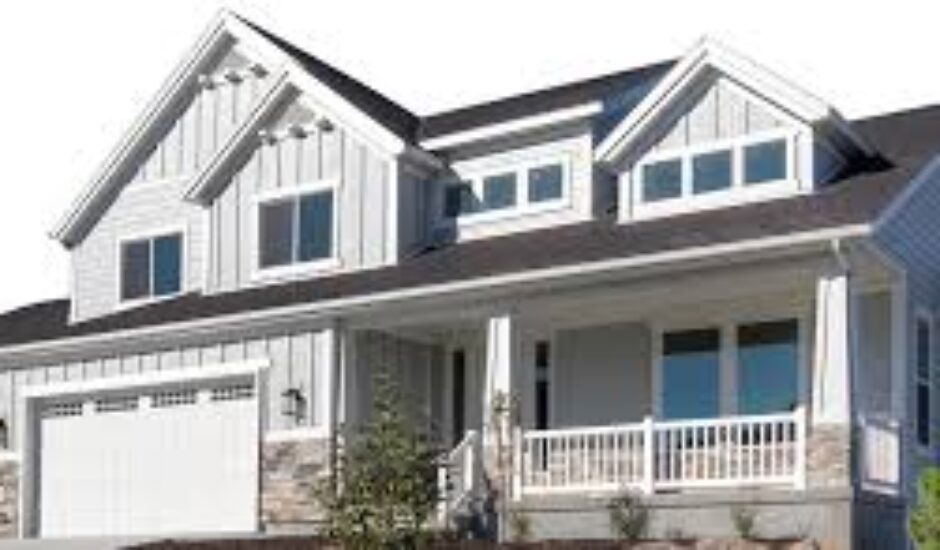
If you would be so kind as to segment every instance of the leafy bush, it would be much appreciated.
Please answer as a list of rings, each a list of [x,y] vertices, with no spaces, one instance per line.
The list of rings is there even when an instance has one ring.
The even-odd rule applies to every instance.
[[[735,507],[731,509],[731,518],[735,531],[740,539],[749,540],[756,538],[756,532],[755,528],[756,520],[756,514],[752,509],[741,507]]]
[[[639,498],[632,494],[626,493],[612,500],[609,506],[609,513],[612,530],[615,536],[623,540],[636,541],[645,536],[647,529],[649,516],[648,511]]]
[[[932,468],[923,471],[918,482],[918,497],[916,506],[910,515],[909,526],[911,536],[919,550],[940,550],[940,469]]]
[[[521,510],[513,510],[509,516],[509,524],[511,537],[514,542],[527,542],[531,540],[532,536],[532,521],[529,515]]]
[[[325,484],[318,487],[317,496],[324,509],[326,531],[346,548],[360,549],[411,548],[422,546],[429,536],[428,523],[439,497],[434,462],[436,453],[413,428],[403,412],[398,389],[387,377],[377,376],[374,383],[373,415],[360,431],[350,435],[337,455],[335,475]]]

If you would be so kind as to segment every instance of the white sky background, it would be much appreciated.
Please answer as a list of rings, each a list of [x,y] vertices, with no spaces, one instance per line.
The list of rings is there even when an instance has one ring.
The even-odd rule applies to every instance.
[[[940,102],[939,2],[908,0],[885,2],[802,0],[718,0],[546,1],[472,0],[468,1],[412,0],[245,0],[226,2],[211,0],[32,0],[4,3],[0,17],[0,125],[0,186],[0,311],[37,300],[65,296],[68,286],[67,253],[46,235],[219,8],[227,6],[279,32],[421,115],[440,110],[614,71],[683,54],[703,33],[716,37],[832,103],[850,118]]]

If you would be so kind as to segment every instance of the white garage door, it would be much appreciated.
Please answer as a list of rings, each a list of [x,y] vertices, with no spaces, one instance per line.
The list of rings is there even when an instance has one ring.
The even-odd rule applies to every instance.
[[[255,530],[258,477],[258,402],[252,382],[242,382],[195,387],[178,386],[156,390],[48,402],[41,407],[39,426],[39,533],[44,537],[95,535],[144,535]]]

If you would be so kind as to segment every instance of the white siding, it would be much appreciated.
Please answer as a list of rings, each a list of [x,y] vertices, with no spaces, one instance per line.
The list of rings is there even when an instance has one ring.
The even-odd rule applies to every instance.
[[[153,149],[96,224],[71,252],[73,287],[72,319],[78,321],[113,312],[118,304],[118,240],[129,236],[159,232],[169,229],[183,229],[185,233],[183,268],[184,272],[183,292],[201,289],[203,280],[205,230],[201,209],[183,201],[183,196],[193,176],[251,109],[267,82],[246,70],[248,59],[231,49],[218,63],[210,76],[217,85],[195,89],[176,119],[167,121],[164,135],[154,144]],[[228,70],[238,70],[245,78],[239,83],[230,82],[221,76]]]
[[[293,428],[293,421],[281,415],[281,394],[289,387],[299,387],[307,399],[306,417],[301,421],[301,425],[311,425],[312,411],[316,410],[314,386],[319,380],[314,345],[318,332],[303,331],[294,333],[156,350],[143,353],[128,353],[114,356],[83,359],[60,364],[45,365],[0,372],[0,415],[10,420],[11,434],[15,434],[24,412],[20,406],[23,386],[59,381],[91,379],[103,377],[116,377],[144,372],[213,365],[225,362],[234,362],[259,358],[269,358],[272,364],[266,372],[268,376],[266,402],[269,408],[264,415],[266,430]]]
[[[552,427],[603,425],[641,421],[650,411],[651,378],[650,333],[646,325],[638,324],[619,324],[559,331],[556,340],[557,349],[553,357],[551,387]]]
[[[213,291],[229,291],[258,283],[256,264],[257,229],[255,225],[257,196],[274,189],[285,188],[331,179],[339,182],[337,204],[338,228],[335,235],[341,271],[381,266],[393,259],[387,257],[386,242],[388,237],[387,204],[391,159],[381,155],[340,125],[325,129],[311,124],[315,117],[313,109],[295,103],[285,110],[268,130],[280,137],[273,143],[259,141],[257,147],[210,207],[211,242],[208,250],[210,255],[209,289]],[[295,124],[304,126],[308,132],[303,138],[284,133],[284,128]],[[309,278],[314,273],[301,273]]]

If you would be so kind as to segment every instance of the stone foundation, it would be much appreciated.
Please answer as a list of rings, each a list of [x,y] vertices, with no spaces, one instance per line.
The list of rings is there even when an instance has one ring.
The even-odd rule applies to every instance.
[[[330,442],[326,439],[301,439],[295,440],[272,442],[264,442],[262,450],[261,520],[265,530],[280,530],[313,529],[321,515],[315,494],[318,484],[324,480],[328,470],[330,458]]]
[[[0,537],[5,538],[18,536],[18,519],[17,515],[19,491],[19,464],[11,461],[0,462]]]
[[[829,425],[823,425],[810,426],[807,442],[807,487],[815,488],[849,487],[851,478],[851,437],[850,428],[846,425],[833,424]]]

